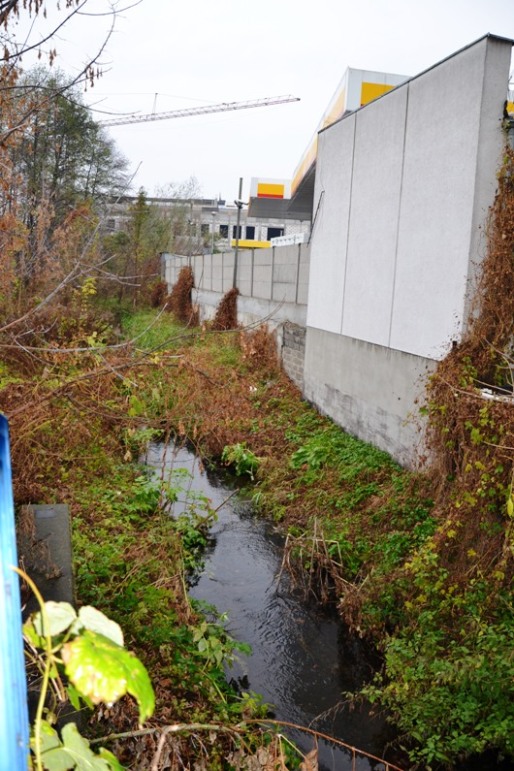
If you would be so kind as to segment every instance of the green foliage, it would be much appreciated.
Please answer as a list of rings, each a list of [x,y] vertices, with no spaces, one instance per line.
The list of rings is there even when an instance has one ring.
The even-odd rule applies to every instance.
[[[74,547],[77,587],[83,601],[94,603],[126,628],[138,649],[143,651],[145,664],[156,681],[169,681],[173,687],[167,698],[175,719],[190,722],[193,714],[195,721],[231,721],[239,719],[245,708],[226,681],[222,663],[246,648],[231,640],[219,619],[207,622],[199,614],[196,603],[182,610],[185,587],[185,574],[198,568],[209,530],[215,517],[204,496],[191,492],[188,472],[176,468],[164,491],[160,479],[140,473],[130,465],[102,464],[102,476],[95,479],[88,477],[88,483],[76,495],[82,514],[74,518]],[[184,513],[173,516],[173,503],[178,500]]]
[[[397,468],[389,455],[343,432],[335,425],[318,429],[291,455],[291,467],[296,470],[301,470],[303,466],[308,470],[317,471],[327,464],[336,465],[340,468],[341,479],[347,481],[357,477],[362,473],[363,469],[372,470],[378,470],[386,467]],[[293,434],[298,438],[299,434]]]
[[[196,643],[199,654],[209,665],[213,665],[219,667],[224,663],[230,664],[234,661],[235,652],[250,654],[251,650],[250,646],[236,641],[228,635],[221,625],[222,622],[226,620],[226,616],[222,615],[217,620],[216,625],[204,619],[194,631],[192,640]]]
[[[248,475],[253,480],[254,476],[258,469],[260,464],[260,460],[252,451],[247,448],[245,443],[237,443],[237,444],[226,446],[223,450],[221,458],[226,465],[234,468],[235,473],[239,476]]]
[[[126,162],[115,149],[113,143],[106,138],[100,126],[91,118],[91,114],[84,104],[83,95],[77,87],[71,87],[65,73],[37,66],[25,73],[19,83],[19,91],[14,91],[13,97],[21,100],[31,94],[32,110],[25,118],[27,129],[22,140],[13,152],[13,160],[23,180],[21,187],[27,196],[28,219],[35,201],[43,201],[48,197],[57,214],[61,217],[69,213],[69,209],[79,200],[84,200],[108,193],[120,191],[125,181]]]
[[[62,741],[56,730],[47,721],[43,721],[41,735],[41,760],[44,768],[50,771],[68,771],[73,768],[79,771],[122,771],[123,768],[114,755],[103,747],[96,755],[90,748],[89,743],[79,732],[75,724],[71,723],[64,726],[62,730]]]
[[[207,541],[208,532],[216,520],[216,514],[209,510],[207,500],[202,496],[197,495],[191,503],[188,511],[173,519],[173,526],[175,531],[180,537],[182,548],[182,555],[184,567],[187,572],[191,573],[198,569]],[[199,502],[201,504],[200,510],[196,510]]]
[[[475,617],[464,624],[457,639],[447,642],[439,625],[439,614],[435,606],[431,609],[421,606],[418,615],[418,628],[406,630],[388,641],[386,649],[385,677],[379,677],[374,684],[363,689],[366,696],[392,710],[396,724],[416,741],[416,748],[411,750],[411,759],[429,769],[439,762],[450,763],[453,758],[482,752],[487,748],[495,748],[509,755],[514,754],[514,664],[512,658],[514,638],[514,624],[509,616],[488,621]],[[476,607],[476,597],[461,597],[464,606]]]
[[[24,634],[34,650],[43,651],[38,660],[42,675],[42,684],[31,742],[37,768],[58,771],[92,769],[96,771],[122,768],[115,757],[105,749],[97,755],[92,752],[87,741],[81,736],[74,724],[68,724],[62,729],[62,739],[51,724],[52,713],[47,709],[47,719],[43,718],[49,681],[66,675],[70,700],[78,710],[82,701],[89,706],[103,702],[111,706],[126,693],[130,693],[138,703],[141,723],[152,715],[155,705],[154,693],[147,671],[139,659],[123,648],[123,635],[119,626],[95,608],[85,606],[77,613],[69,603],[43,602],[36,587],[26,575],[42,607],[24,625]]]

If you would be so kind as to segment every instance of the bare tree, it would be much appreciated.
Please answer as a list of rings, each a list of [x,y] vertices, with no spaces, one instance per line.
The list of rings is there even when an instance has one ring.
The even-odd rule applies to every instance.
[[[11,329],[18,319],[25,318],[43,305],[59,291],[84,277],[102,257],[98,254],[96,232],[99,224],[90,197],[107,191],[107,183],[113,170],[121,172],[123,164],[114,147],[94,122],[77,94],[77,83],[92,85],[101,72],[100,60],[115,23],[121,3],[106,0],[105,13],[89,13],[87,0],[0,0],[0,43],[3,49],[3,61],[0,65],[0,298],[0,313],[4,327]],[[108,16],[107,29],[94,55],[79,67],[72,78],[64,77],[57,72],[52,76],[37,77],[22,73],[22,65],[39,53],[52,66],[57,54],[53,37],[78,15]]]

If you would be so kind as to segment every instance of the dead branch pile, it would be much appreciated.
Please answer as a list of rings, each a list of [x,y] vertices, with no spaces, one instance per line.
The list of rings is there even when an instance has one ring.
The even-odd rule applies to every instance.
[[[194,287],[194,276],[191,267],[184,267],[180,272],[178,279],[172,289],[167,301],[167,309],[171,311],[180,322],[188,326],[198,326],[198,312],[194,307],[192,301],[192,291]]]

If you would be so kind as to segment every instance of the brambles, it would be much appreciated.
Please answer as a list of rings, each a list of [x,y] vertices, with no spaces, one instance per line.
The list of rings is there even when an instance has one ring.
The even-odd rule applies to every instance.
[[[162,281],[158,281],[151,287],[150,302],[151,307],[156,308],[160,308],[164,304],[167,294],[168,290],[166,282]]]
[[[435,532],[410,558],[403,569],[411,588],[405,599],[401,623],[385,644],[385,672],[365,693],[391,710],[401,729],[413,737],[416,745],[410,756],[427,768],[491,748],[510,756],[514,754],[513,674],[511,666],[514,625],[512,614],[512,583],[514,576],[514,542],[512,528],[512,483],[514,467],[514,417],[512,393],[512,349],[514,337],[514,151],[507,147],[488,227],[488,248],[481,271],[465,336],[438,366],[429,383],[425,411],[429,420],[429,438],[433,462]]]

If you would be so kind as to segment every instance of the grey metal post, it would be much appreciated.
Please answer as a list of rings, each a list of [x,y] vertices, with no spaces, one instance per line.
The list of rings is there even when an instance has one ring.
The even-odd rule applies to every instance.
[[[233,277],[232,288],[236,288],[237,267],[238,259],[239,244],[240,224],[242,204],[242,192],[243,178],[239,178],[239,186],[238,199],[236,203],[237,209],[236,237],[235,251],[234,258],[234,268]]]
[[[215,224],[216,214],[215,212],[211,212],[212,219],[211,232],[211,254],[215,253],[214,252],[215,230]]]
[[[270,296],[273,301],[274,299],[274,288],[275,256],[275,246],[273,246],[272,249],[272,260],[271,281]]]
[[[297,263],[296,280],[295,303],[298,304],[299,286],[300,265],[301,259],[301,249],[302,245],[300,242],[298,245]]]

